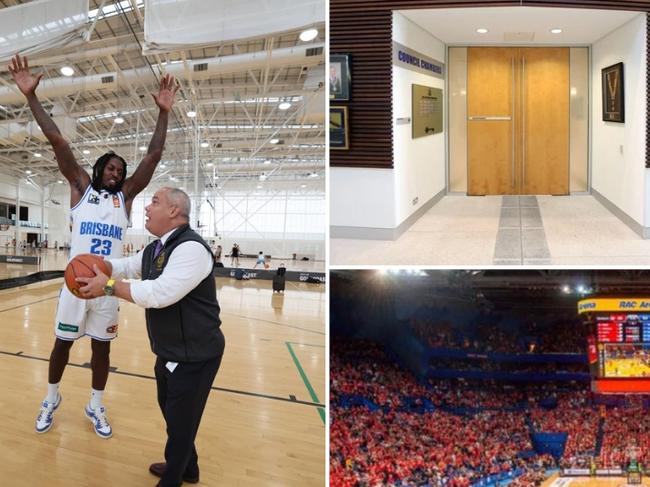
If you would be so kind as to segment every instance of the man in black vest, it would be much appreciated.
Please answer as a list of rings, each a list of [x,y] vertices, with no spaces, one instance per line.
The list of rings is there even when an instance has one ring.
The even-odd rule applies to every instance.
[[[162,478],[156,487],[179,487],[183,481],[196,484],[199,480],[198,456],[194,444],[200,421],[211,387],[220,365],[225,345],[224,337],[220,329],[219,307],[216,297],[215,281],[212,275],[213,257],[209,245],[189,227],[190,200],[187,194],[175,188],[162,188],[155,193],[150,204],[145,209],[147,230],[160,238],[136,255],[108,262],[112,277],[105,276],[95,265],[96,277],[77,279],[87,284],[79,290],[85,298],[112,295],[133,302],[145,308],[146,324],[152,350],[157,357],[155,368],[159,404],[167,425],[167,441],[165,449],[165,463],[153,463],[149,469],[151,473]],[[115,279],[116,276],[141,277],[142,281],[131,283]]]

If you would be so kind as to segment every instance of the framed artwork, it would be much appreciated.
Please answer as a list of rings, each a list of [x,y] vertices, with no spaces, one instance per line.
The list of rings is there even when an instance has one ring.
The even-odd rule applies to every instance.
[[[351,79],[349,65],[349,55],[345,54],[341,55],[330,55],[329,82],[329,99],[335,101],[349,101],[350,97]]]
[[[624,123],[625,119],[624,106],[624,66],[622,62],[602,69],[602,96],[603,112],[602,117],[603,121]]]
[[[330,149],[335,150],[345,150],[349,149],[348,134],[348,118],[347,107],[339,106],[330,106],[329,115],[330,113],[329,131],[330,135]]]

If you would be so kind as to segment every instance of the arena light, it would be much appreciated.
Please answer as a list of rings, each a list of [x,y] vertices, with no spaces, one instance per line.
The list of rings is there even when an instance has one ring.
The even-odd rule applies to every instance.
[[[561,28],[554,28],[549,31],[553,34],[559,34],[563,32]]]
[[[480,34],[485,34],[489,32],[488,29],[484,28],[480,28],[476,29],[476,32]]]
[[[63,181],[59,179],[57,182],[59,184],[63,184]]]
[[[186,114],[189,118],[193,118],[196,117],[196,112],[191,110],[186,113]]]
[[[578,293],[583,294],[586,292],[586,287],[584,285],[580,284],[581,285],[578,285],[576,289]]]
[[[205,165],[208,167],[213,167],[214,164],[210,162]]]
[[[291,103],[287,102],[283,102],[279,104],[278,107],[281,110],[286,110],[290,108],[291,107]]]
[[[271,139],[270,142],[272,144],[277,144],[279,143],[279,139],[275,138],[273,139]]]
[[[25,173],[29,175],[33,173],[32,172],[31,170],[26,170]]]
[[[35,157],[39,158],[43,156],[42,155],[40,152],[35,152],[34,154],[34,158]]]
[[[123,124],[124,122],[124,118],[120,116],[116,116],[114,120],[115,124]]]
[[[139,149],[139,151],[143,152],[147,150],[147,147],[145,146],[140,146]]]
[[[316,38],[318,34],[318,30],[314,28],[310,28],[303,31],[299,36],[300,40],[304,42],[307,42],[312,40]]]
[[[74,74],[74,70],[72,67],[68,66],[64,66],[60,68],[60,72],[65,76],[71,76]]]
[[[267,165],[271,163],[271,161],[269,160],[265,160],[264,163],[265,164]]]
[[[571,289],[570,286],[566,285],[565,284],[562,288],[562,290],[565,294],[569,294],[571,293]]]
[[[301,188],[306,188],[306,186],[307,185],[303,184],[302,183]]]
[[[203,148],[205,148],[209,147],[209,143],[207,142],[203,142],[199,145]]]
[[[87,150],[83,150],[82,153],[86,155],[90,154],[90,151],[86,149]]]

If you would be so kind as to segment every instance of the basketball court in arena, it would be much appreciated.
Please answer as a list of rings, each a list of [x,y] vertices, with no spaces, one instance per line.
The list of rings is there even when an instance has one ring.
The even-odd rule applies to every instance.
[[[542,484],[542,487],[595,487],[628,487],[627,479],[623,477],[595,478],[560,477],[557,474],[552,476]],[[633,484],[636,485],[650,486],[650,479],[643,478],[641,484]]]
[[[226,350],[223,361],[209,397],[197,439],[202,485],[247,485],[322,486],[325,481],[325,289],[324,285],[288,282],[285,294],[272,293],[270,280],[242,281],[227,278],[216,278]],[[148,472],[149,463],[163,460],[165,425],[156,401],[156,385],[153,375],[154,356],[149,347],[142,308],[121,301],[119,336],[111,346],[111,370],[104,399],[114,435],[108,441],[97,437],[83,410],[90,391],[90,340],[81,339],[74,345],[61,385],[62,402],[55,414],[51,431],[41,435],[34,433],[34,421],[47,384],[48,359],[53,341],[53,319],[62,279],[0,292],[0,321],[4,324],[0,348],[0,405],[3,419],[0,434],[4,460],[0,464],[1,485],[87,487],[112,485],[129,486],[155,485],[158,479]]]

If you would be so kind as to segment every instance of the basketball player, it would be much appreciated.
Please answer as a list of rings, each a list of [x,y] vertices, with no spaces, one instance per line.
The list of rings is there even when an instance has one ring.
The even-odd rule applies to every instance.
[[[158,94],[152,95],[159,109],[157,123],[146,154],[132,176],[126,179],[126,160],[111,151],[100,157],[93,166],[92,179],[77,162],[69,145],[53,121],[43,108],[35,93],[43,73],[32,75],[29,70],[27,59],[16,54],[8,68],[18,88],[25,96],[36,121],[53,148],[60,171],[70,184],[72,230],[70,258],[82,253],[92,253],[105,257],[120,258],[132,203],[136,195],[144,189],[149,182],[161,157],[167,132],[168,117],[178,87],[170,75],[165,75],[161,80]],[[91,336],[92,355],[91,359],[92,385],[90,402],[85,406],[85,413],[92,423],[98,436],[108,438],[112,436],[112,429],[106,418],[103,395],[108,376],[110,343],[117,335],[118,305],[116,298],[108,297],[90,301],[78,299],[64,285],[59,298],[55,324],[55,343],[50,357],[48,377],[48,391],[36,420],[36,433],[46,433],[52,426],[54,412],[61,403],[59,384],[69,357],[69,351],[75,340],[85,335]]]

